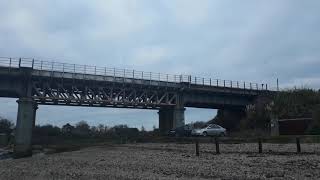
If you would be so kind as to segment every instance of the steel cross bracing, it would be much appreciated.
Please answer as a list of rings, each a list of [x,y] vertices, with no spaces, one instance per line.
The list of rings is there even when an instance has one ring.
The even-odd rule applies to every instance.
[[[107,107],[130,108],[159,109],[162,106],[175,106],[177,99],[177,92],[166,88],[159,88],[155,90],[153,88],[149,88],[145,86],[124,85],[109,84],[92,84],[88,86],[87,83],[75,82],[67,83],[57,80],[47,81],[47,79],[34,79],[32,86],[32,97],[38,104],[53,105],[85,106]]]

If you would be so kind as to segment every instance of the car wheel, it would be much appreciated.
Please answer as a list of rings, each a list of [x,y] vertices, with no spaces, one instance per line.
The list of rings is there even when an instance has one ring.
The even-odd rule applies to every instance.
[[[207,132],[203,132],[203,136],[207,136]]]

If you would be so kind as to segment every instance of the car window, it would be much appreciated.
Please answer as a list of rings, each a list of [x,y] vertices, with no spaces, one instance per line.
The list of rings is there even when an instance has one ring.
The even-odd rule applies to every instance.
[[[214,124],[213,123],[212,128],[218,129],[219,127],[219,126]]]

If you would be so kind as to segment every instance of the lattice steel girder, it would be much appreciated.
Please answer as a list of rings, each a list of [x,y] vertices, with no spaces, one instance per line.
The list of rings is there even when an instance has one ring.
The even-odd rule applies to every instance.
[[[139,108],[143,107],[154,108],[158,108],[164,106],[174,106],[177,102],[178,92],[167,88],[152,88],[137,86],[131,86],[108,84],[73,83],[54,80],[50,81],[46,80],[32,80],[32,97],[40,104],[65,105],[92,106],[116,106],[114,107],[121,106],[127,107],[128,106]]]

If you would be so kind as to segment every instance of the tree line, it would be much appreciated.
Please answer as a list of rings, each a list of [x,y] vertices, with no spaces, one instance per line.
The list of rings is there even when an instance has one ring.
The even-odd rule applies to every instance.
[[[144,127],[142,126],[140,131],[138,128],[132,128],[127,125],[123,124],[118,125],[111,127],[100,124],[97,126],[91,126],[85,121],[80,121],[74,125],[68,123],[62,126],[63,127],[54,126],[50,124],[44,125],[36,125],[33,129],[33,136],[64,136],[85,137],[89,137],[110,136],[137,136],[142,133],[147,133]],[[5,134],[10,135],[14,132],[15,126],[10,120],[0,117],[0,134]],[[158,131],[157,130],[154,126],[154,131]]]

